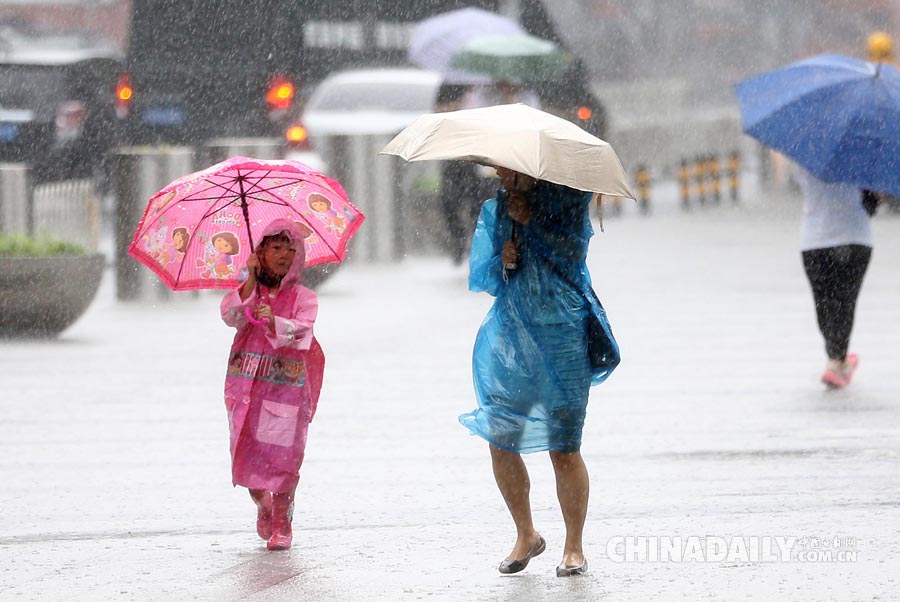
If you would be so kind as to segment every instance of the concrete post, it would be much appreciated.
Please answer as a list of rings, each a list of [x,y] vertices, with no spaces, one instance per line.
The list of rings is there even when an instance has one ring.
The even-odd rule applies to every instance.
[[[117,298],[121,300],[146,300],[157,301],[169,298],[169,290],[151,271],[128,256],[128,248],[132,241],[138,224],[151,197],[169,182],[194,170],[194,150],[188,147],[132,147],[118,150],[113,156],[116,204],[115,219],[115,244],[116,286]]]
[[[30,234],[32,230],[32,220],[33,190],[30,183],[30,171],[27,165],[19,163],[0,163],[0,233],[7,234]]]
[[[322,136],[316,140],[316,147],[328,165],[327,173],[343,185],[352,203],[361,209],[366,215],[366,223],[353,237],[351,257],[355,260],[361,259],[376,262],[400,261],[404,253],[405,220],[403,211],[404,195],[400,182],[401,166],[399,159],[377,155],[393,135],[376,135]]]

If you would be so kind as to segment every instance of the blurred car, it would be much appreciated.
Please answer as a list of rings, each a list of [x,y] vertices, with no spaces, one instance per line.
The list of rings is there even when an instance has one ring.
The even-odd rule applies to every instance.
[[[48,36],[0,26],[0,161],[30,164],[32,179],[37,182],[104,175],[108,150],[116,144],[115,85],[121,66],[121,57],[113,48],[81,36],[67,35]]]
[[[313,91],[300,117],[292,121],[284,132],[288,157],[302,161],[321,171],[328,171],[327,161],[316,151],[317,141],[332,136],[384,134],[388,135],[397,133],[421,115],[433,110],[442,79],[439,73],[413,68],[377,68],[338,71],[325,78]]]
[[[125,119],[125,136],[128,144],[166,143],[175,144],[200,144],[214,138],[257,137],[280,138],[301,91],[299,76],[302,54],[297,48],[302,38],[301,4],[290,0],[219,0],[215,2],[194,3],[181,0],[144,0],[133,3],[132,25],[121,89],[128,92],[120,98],[120,109]]]
[[[408,68],[350,70],[334,73],[323,80],[312,93],[301,119],[313,138],[320,136],[358,134],[395,134],[421,115],[432,111],[442,79],[440,74],[425,70]]]
[[[287,127],[284,133],[285,158],[303,163],[316,170],[324,173],[327,172],[328,166],[321,155],[315,150],[310,139],[309,132],[301,120],[294,120]]]
[[[564,77],[558,82],[538,87],[542,109],[572,122],[597,137],[606,140],[610,127],[607,111],[600,99],[592,92],[588,73],[583,63],[576,59],[571,64]]]
[[[433,111],[442,77],[437,73],[411,68],[378,68],[349,70],[335,72],[323,79],[312,92],[302,114],[286,128],[287,156],[301,161],[343,182],[347,183],[345,147],[339,144],[328,145],[331,152],[326,158],[320,155],[326,138],[359,135],[394,135],[422,114]],[[311,285],[318,284],[337,269],[336,263],[307,269],[304,273],[304,284]],[[335,164],[329,165],[329,159]]]

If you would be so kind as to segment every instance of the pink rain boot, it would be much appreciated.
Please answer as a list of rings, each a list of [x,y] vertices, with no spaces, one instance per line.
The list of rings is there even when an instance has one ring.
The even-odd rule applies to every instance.
[[[293,492],[288,493],[273,493],[273,500],[272,536],[268,539],[267,548],[270,550],[285,550],[290,548],[292,543],[292,529],[291,525],[293,508]]]
[[[851,381],[859,362],[858,354],[851,353],[846,356],[842,369],[842,375],[848,385]]]
[[[821,377],[821,382],[831,389],[837,389],[845,387],[849,382],[841,373],[840,371],[831,368],[827,368]]]
[[[272,495],[270,492],[260,489],[250,489],[250,495],[258,509],[257,522],[256,526],[259,537],[264,540],[268,540],[272,535],[272,524],[273,504]]]

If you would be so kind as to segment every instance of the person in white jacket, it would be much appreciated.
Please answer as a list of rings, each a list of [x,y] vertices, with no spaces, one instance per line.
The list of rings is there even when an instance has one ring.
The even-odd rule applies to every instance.
[[[824,182],[801,168],[798,172],[798,179],[804,198],[803,219],[801,229],[801,251],[803,263],[812,291],[819,329],[824,339],[827,363],[820,380],[830,388],[841,388],[849,384],[859,363],[859,355],[847,352],[855,317],[856,304],[872,253],[873,239],[869,213],[863,203],[863,190],[853,185]]]

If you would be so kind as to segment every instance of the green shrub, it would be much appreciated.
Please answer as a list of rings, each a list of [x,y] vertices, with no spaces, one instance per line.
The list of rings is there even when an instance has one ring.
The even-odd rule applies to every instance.
[[[80,245],[45,236],[39,237],[33,237],[22,234],[10,235],[0,234],[0,256],[8,257],[13,256],[28,256],[32,257],[47,256],[64,256],[83,255],[87,254],[87,250]]]

